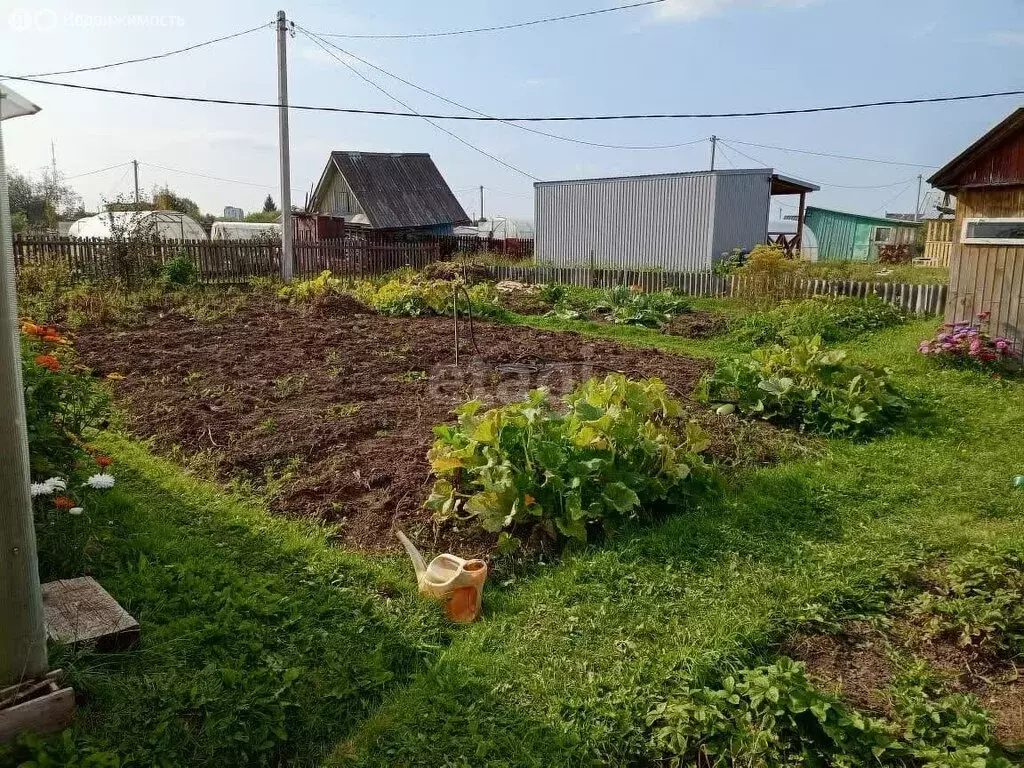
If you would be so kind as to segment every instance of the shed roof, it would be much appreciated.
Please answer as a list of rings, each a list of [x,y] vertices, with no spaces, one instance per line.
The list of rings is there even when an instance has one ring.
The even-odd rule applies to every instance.
[[[318,197],[330,175],[332,167],[342,175],[367,217],[372,227],[380,229],[470,224],[470,220],[428,153],[385,153],[350,151],[333,151],[313,197]]]
[[[964,173],[977,163],[1002,145],[1007,140],[1024,131],[1024,107],[1020,107],[982,136],[928,179],[929,183],[945,192],[953,193],[961,186],[959,182]]]
[[[878,226],[888,226],[913,228],[920,227],[922,224],[901,220],[860,214],[841,211],[813,206],[807,206],[806,213],[809,217],[812,213],[822,213],[822,214],[855,219],[862,222]]]

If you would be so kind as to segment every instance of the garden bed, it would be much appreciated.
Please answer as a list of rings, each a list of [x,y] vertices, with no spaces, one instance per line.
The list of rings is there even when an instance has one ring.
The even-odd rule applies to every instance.
[[[154,314],[135,330],[91,327],[81,331],[76,344],[83,361],[100,375],[121,374],[114,387],[135,435],[152,439],[162,451],[181,451],[193,465],[206,467],[224,479],[236,479],[266,490],[276,512],[343,523],[339,535],[346,543],[367,550],[394,548],[393,527],[400,526],[432,548],[457,547],[462,555],[479,554],[493,547],[493,537],[446,529],[435,532],[428,512],[420,508],[430,488],[426,458],[434,425],[450,421],[452,409],[474,397],[491,406],[520,399],[531,388],[544,385],[560,396],[583,380],[617,370],[633,377],[658,376],[678,396],[686,399],[709,364],[683,356],[627,347],[574,334],[482,323],[460,323],[461,351],[458,369],[454,364],[453,323],[446,318],[398,318],[375,315],[353,301],[339,300],[313,310],[293,308],[271,300],[253,303],[229,318],[205,326],[178,315]],[[739,441],[723,432],[723,451]]]

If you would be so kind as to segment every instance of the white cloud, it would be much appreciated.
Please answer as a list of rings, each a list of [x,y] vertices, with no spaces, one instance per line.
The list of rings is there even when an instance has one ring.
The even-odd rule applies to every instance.
[[[998,31],[990,32],[987,37],[987,41],[991,44],[996,45],[1024,45],[1024,30],[1020,31]]]
[[[820,0],[667,0],[658,7],[657,14],[659,18],[667,20],[692,21],[720,14],[733,7],[746,6],[765,8],[802,8]]]

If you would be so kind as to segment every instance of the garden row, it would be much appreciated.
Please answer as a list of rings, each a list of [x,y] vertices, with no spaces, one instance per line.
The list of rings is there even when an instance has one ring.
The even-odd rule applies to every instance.
[[[783,580],[782,562],[814,561],[815,544],[795,557],[783,526],[795,506],[818,520],[829,496],[788,483],[786,466],[774,470],[780,488],[736,486],[747,474],[722,475],[714,443],[730,432],[745,442],[759,423],[776,432],[856,438],[833,441],[829,448],[863,462],[871,438],[896,447],[893,462],[907,466],[897,451],[935,420],[936,392],[910,387],[887,367],[827,346],[828,340],[867,344],[875,331],[899,333],[904,317],[873,301],[834,300],[751,306],[726,316],[716,329],[726,354],[716,365],[576,336],[484,323],[464,331],[462,368],[453,369],[450,314],[521,322],[495,287],[434,273],[361,283],[323,276],[280,291],[212,295],[174,288],[170,279],[146,292],[109,296],[89,290],[32,299],[39,320],[46,304],[63,325],[74,306],[78,352],[94,374],[91,382],[62,330],[34,323],[25,325],[24,367],[35,392],[57,393],[32,409],[37,511],[46,558],[72,571],[100,545],[92,512],[111,483],[108,458],[89,441],[106,419],[101,389],[112,389],[133,430],[189,462],[219,464],[222,478],[294,515],[301,500],[319,499],[313,516],[340,524],[338,534],[372,547],[369,527],[387,534],[392,524],[420,521],[423,539],[466,547],[481,528],[507,553],[523,543],[604,540],[603,548],[572,549],[548,577],[534,565],[508,566],[508,584],[491,588],[491,625],[472,629],[426,674],[397,691],[337,756],[370,764],[425,764],[459,757],[527,765],[534,744],[560,763],[599,753],[605,762],[762,763],[822,762],[837,765],[1009,765],[1001,751],[1019,735],[997,705],[971,697],[993,693],[968,674],[952,688],[919,665],[937,661],[902,636],[907,628],[933,648],[955,637],[968,652],[963,661],[999,681],[1021,649],[1024,620],[1016,606],[1022,588],[1019,555],[1001,550],[971,558],[903,557],[852,602],[808,573],[788,604],[782,581],[768,588],[786,608],[783,624],[768,606],[751,606],[742,631],[682,626],[690,615],[741,610],[749,596],[732,593],[735,579]],[[529,296],[546,306],[535,322],[605,334],[627,328],[651,345],[670,339],[659,331],[696,312],[695,304],[672,294],[646,295],[622,288],[587,293],[547,285]],[[217,700],[233,686],[261,686],[254,711],[234,714],[243,721],[276,712],[255,743],[239,742],[237,757],[199,736],[150,743],[166,750],[214,750],[221,763],[279,762],[309,747],[286,743],[305,715],[267,687],[271,680],[309,686],[304,669],[280,670],[258,654],[267,683],[223,680]],[[856,700],[831,689],[821,647],[861,648],[858,621],[879,622],[878,653],[899,659],[871,688],[879,700]],[[928,361],[1012,373],[1013,349],[973,327],[945,328],[922,348]],[[761,564],[734,557],[750,536],[778,558]],[[444,710],[433,745],[414,738],[426,717]],[[418,512],[424,499],[452,538],[438,538]],[[201,695],[179,711],[205,712],[223,705]],[[395,468],[409,464],[421,479],[396,483]],[[353,691],[380,685],[369,678],[336,694],[345,702]],[[355,517],[358,507],[379,510],[367,528]],[[753,498],[782,507],[740,512]],[[858,480],[845,485],[843,504],[856,497]],[[793,477],[824,473],[807,463]],[[669,660],[689,643],[695,655]],[[430,489],[421,481],[429,455]],[[173,590],[191,589],[184,574]],[[736,655],[736,643],[759,650]],[[803,659],[805,669],[777,656]],[[569,694],[566,674],[579,683]]]

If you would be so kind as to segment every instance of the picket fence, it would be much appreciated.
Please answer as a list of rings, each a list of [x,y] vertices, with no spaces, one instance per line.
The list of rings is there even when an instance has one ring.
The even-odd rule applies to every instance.
[[[618,285],[635,286],[645,291],[676,290],[685,295],[700,297],[733,297],[740,298],[764,294],[763,285],[754,278],[737,275],[719,275],[709,271],[699,272],[645,271],[601,268],[496,265],[488,267],[489,277],[498,280],[512,280],[532,284],[557,283],[582,287],[609,288]],[[806,298],[822,296],[877,297],[911,314],[922,316],[944,315],[947,298],[947,285],[915,284],[797,278],[772,287],[772,293],[779,298]]]
[[[208,241],[202,240],[168,241],[159,240],[130,243],[100,238],[17,237],[14,241],[15,267],[19,274],[27,267],[47,265],[63,265],[71,277],[78,280],[97,280],[115,278],[130,281],[158,273],[170,259],[185,255],[196,266],[198,282],[206,284],[244,283],[254,278],[279,276],[281,267],[281,246],[279,242],[264,240],[236,241]],[[328,270],[342,277],[364,277],[381,274],[405,266],[420,269],[442,257],[441,245],[436,241],[416,242],[373,240],[348,237],[336,240],[294,242],[295,275],[306,277]]]

